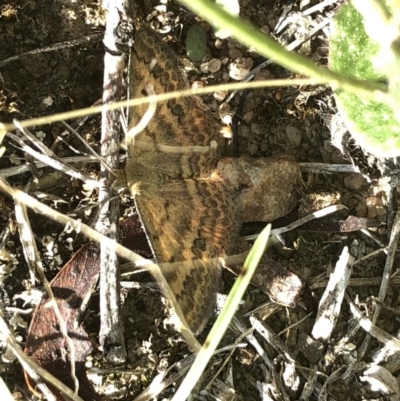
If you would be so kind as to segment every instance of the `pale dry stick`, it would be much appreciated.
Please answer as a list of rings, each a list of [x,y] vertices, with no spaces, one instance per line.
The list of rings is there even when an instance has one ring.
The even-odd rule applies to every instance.
[[[391,275],[397,247],[400,236],[400,211],[398,210],[395,216],[390,237],[385,265],[384,270],[382,276],[382,281],[377,299],[379,301],[376,305],[371,320],[374,325],[377,321],[382,308],[382,305],[385,299],[390,280]],[[370,341],[368,333],[365,338],[358,351],[359,353],[359,357],[362,358],[365,354]]]
[[[20,124],[18,120],[14,119],[14,123],[24,136],[26,136],[32,144],[34,144],[42,153],[44,155],[50,158],[51,160],[56,161],[62,166],[64,166],[65,171],[69,171],[70,175],[74,174],[78,176],[82,176],[80,170],[74,168],[63,163],[63,160],[60,158],[50,149],[41,141],[27,129],[23,128]],[[84,142],[89,149],[91,149],[81,137],[76,133],[80,139]],[[97,157],[96,153],[92,150],[92,153]],[[86,177],[86,181],[91,178]],[[90,181],[86,183],[90,185]],[[101,163],[101,159],[100,160]]]
[[[373,337],[378,341],[384,344],[387,344],[393,348],[398,352],[400,352],[400,340],[386,332],[381,329],[377,326],[370,320],[364,317],[361,312],[356,306],[348,294],[346,292],[345,298],[349,305],[350,306],[350,310],[357,322],[369,335]]]
[[[260,316],[262,320],[264,320],[283,309],[283,306],[277,304],[271,301],[268,301],[263,304],[258,306],[254,309],[242,316],[244,317],[248,317],[253,315],[254,314],[258,314],[258,316]]]
[[[315,219],[320,218],[333,213],[340,210],[347,209],[345,205],[332,205],[312,213],[292,223],[287,226],[276,229],[271,230],[271,237],[277,235],[283,234],[283,233],[291,231],[308,222]],[[250,235],[241,237],[246,240],[254,240],[258,235]]]
[[[25,259],[28,266],[30,277],[32,287],[35,287],[36,281],[36,273],[40,274],[38,271],[43,268],[36,246],[35,247],[36,243],[32,234],[32,233],[28,217],[24,206],[17,202],[15,202],[14,212],[19,234],[20,239]]]
[[[331,373],[331,374],[324,383],[321,389],[319,394],[318,401],[326,401],[329,399],[331,399],[328,392],[328,385],[330,385],[336,381],[339,380],[344,369],[344,367],[340,367],[340,368]]]
[[[348,282],[348,287],[360,287],[377,286],[381,285],[382,279],[381,277],[364,277],[362,278],[351,278]],[[327,288],[328,280],[324,279],[310,284],[309,287],[312,290],[323,288]],[[390,285],[400,285],[400,277],[396,277],[390,278]]]
[[[17,175],[22,174],[29,171],[29,166],[26,164],[22,164],[17,166],[1,169],[0,170],[0,177],[6,178]],[[93,156],[74,156],[70,157],[66,157],[61,159],[64,164],[75,163],[99,163],[99,160]],[[37,169],[48,167],[48,165],[44,162],[37,161],[35,163]]]
[[[15,217],[17,222],[20,239],[26,261],[31,272],[36,272],[40,279],[44,287],[49,300],[47,304],[53,308],[61,333],[67,344],[69,349],[69,360],[71,361],[70,372],[75,388],[75,393],[78,394],[79,382],[76,376],[75,362],[76,352],[74,344],[68,333],[68,331],[66,323],[62,316],[50,285],[44,273],[43,266],[41,260],[31,228],[25,205],[21,203],[18,199],[14,198],[15,206]]]
[[[99,281],[100,293],[100,324],[99,341],[104,352],[105,360],[114,365],[120,365],[126,362],[127,355],[124,338],[122,317],[120,311],[119,259],[115,250],[100,241],[100,277]],[[106,13],[106,28],[104,38],[104,42],[106,50],[104,57],[103,98],[103,105],[110,104],[124,97],[123,80],[125,65],[124,53],[120,51],[115,42],[116,36],[115,30],[127,13],[127,0],[119,0],[115,1],[103,0],[103,8]],[[98,198],[100,204],[98,217],[95,227],[98,232],[118,241],[119,234],[118,229],[120,202],[118,197],[114,197],[113,183],[115,182],[115,174],[110,174],[110,170],[102,165],[100,172],[104,185],[100,187]],[[101,153],[110,169],[119,169],[120,127],[120,111],[103,108],[102,112],[101,133]]]
[[[178,328],[187,343],[189,348],[194,352],[199,350],[201,346],[191,331],[187,328],[188,326],[174,296],[165,279],[158,265],[149,260],[142,257],[119,244],[115,241],[99,233],[80,221],[75,220],[63,214],[56,211],[22,191],[8,185],[5,180],[0,177],[0,191],[19,200],[29,208],[35,212],[45,216],[64,225],[68,225],[79,233],[80,232],[93,241],[102,242],[106,245],[113,248],[119,256],[133,262],[138,266],[146,268],[152,274],[159,284],[165,296],[171,301],[176,313],[183,324]]]
[[[125,107],[132,107],[153,102],[155,99],[158,102],[165,101],[182,97],[186,97],[196,95],[203,95],[220,91],[225,91],[237,89],[251,89],[282,86],[317,85],[327,84],[328,80],[322,80],[310,78],[300,78],[298,79],[284,79],[263,81],[259,81],[244,83],[232,83],[208,86],[203,88],[197,87],[169,93],[165,93],[156,95],[156,99],[143,97],[136,99],[125,100],[106,105],[94,106],[47,116],[40,117],[19,121],[20,125],[25,128],[52,123],[75,118],[84,117],[100,113],[104,110],[118,110]],[[17,127],[12,123],[0,123],[0,144],[4,136],[7,132],[15,130]]]
[[[310,312],[310,313],[306,315],[301,319],[290,325],[286,327],[277,334],[279,336],[280,336],[286,332],[299,325],[304,321],[314,314],[314,312]]]
[[[188,356],[183,359],[183,360],[173,364],[163,373],[166,375],[173,369],[177,369],[179,371],[160,383],[157,376],[152,382],[141,394],[136,397],[133,401],[149,401],[154,399],[163,391],[171,385],[177,382],[189,370],[193,363],[197,355],[196,353]],[[215,351],[214,356],[228,351],[235,350],[239,347],[244,347],[247,345],[244,343],[236,344],[236,341],[235,344],[229,345],[221,348]]]
[[[319,174],[342,173],[360,173],[359,167],[351,164],[336,164],[322,163],[304,162],[300,162],[299,165],[302,172],[310,172]]]
[[[51,167],[64,173],[74,178],[78,179],[82,181],[86,184],[96,188],[100,186],[99,182],[83,175],[81,172],[70,166],[66,165],[57,158],[57,159],[38,152],[26,145],[24,141],[16,135],[9,133],[6,135],[21,146],[21,150],[27,153],[32,156],[36,159],[46,164]]]
[[[400,367],[400,353],[397,351],[388,343],[374,352],[370,353],[371,361],[376,365],[381,365],[392,373],[394,373],[398,371]],[[395,333],[395,338],[400,338],[400,330]]]
[[[264,350],[261,345],[251,332],[246,337],[247,340],[253,347],[259,355],[268,369],[271,376],[272,381],[275,387],[275,390],[279,393],[283,400],[290,401],[290,399],[284,388],[276,371],[275,367]],[[238,329],[242,332],[248,331],[246,329],[238,319],[234,318],[233,321]]]
[[[333,272],[330,276],[328,284],[320,300],[318,308],[317,315],[312,331],[313,338],[317,340],[327,341],[330,337],[339,317],[345,291],[348,285],[348,282],[352,272],[352,268],[354,261],[354,257],[349,252],[348,247],[344,247]]]
[[[213,382],[217,379],[219,375],[231,359],[233,355],[233,354],[239,346],[240,344],[244,345],[241,342],[245,337],[253,331],[252,327],[239,336],[235,341],[234,345],[231,350],[230,352],[224,360],[224,361],[221,365],[217,371],[207,384],[204,389],[205,391],[209,391],[211,388]]]
[[[5,310],[8,312],[12,312],[18,314],[20,314],[25,315],[23,314],[29,315],[33,313],[34,309],[34,308],[21,309],[16,307],[5,307]]]
[[[59,157],[41,141],[27,129],[24,128],[20,125],[18,120],[14,119],[13,121],[16,126],[25,137],[33,144],[45,155],[49,157],[57,160],[60,161]]]
[[[379,253],[383,252],[387,254],[387,247],[383,247],[383,248],[378,249],[358,259],[354,262],[354,266],[355,266],[374,256],[379,254]],[[391,281],[393,278],[392,276]]]
[[[366,229],[362,229],[359,231],[367,237],[374,241],[379,247],[384,248],[385,246],[385,244],[376,237],[373,233]],[[386,252],[385,252],[386,254],[388,253]]]
[[[292,364],[296,363],[295,359],[291,354],[288,348],[275,332],[264,322],[259,319],[255,316],[250,316],[250,323],[255,331],[257,331],[266,341],[269,344],[278,352],[278,354],[283,356],[288,363]]]
[[[291,369],[291,379],[292,383],[300,383],[300,379],[299,374],[296,370],[297,365],[295,358],[291,354],[287,347],[277,334],[273,331],[271,327],[264,322],[260,320],[255,316],[250,316],[250,323],[254,329],[256,331],[264,338],[266,342],[270,345],[277,351],[278,355],[283,356],[286,363],[286,367]],[[296,390],[292,388],[293,391]]]
[[[308,401],[312,394],[316,383],[318,378],[317,371],[317,365],[311,365],[311,367],[309,371],[309,374],[306,379],[305,382],[303,389],[299,398],[299,401]]]
[[[354,287],[359,287],[375,285],[380,285],[382,280],[381,277],[360,277],[356,278],[350,278],[347,286]],[[322,273],[313,277],[308,280],[308,285],[311,290],[322,288],[326,288],[328,281],[325,279],[326,273]],[[387,253],[387,247],[382,247],[354,261],[353,266],[355,266],[376,255],[382,252]],[[400,277],[393,275],[390,279],[390,283],[395,285],[400,283]]]
[[[313,388],[313,392],[316,397],[318,397],[321,389],[321,385],[317,383],[316,384]],[[307,369],[301,366],[297,366],[299,370],[299,374],[303,377],[304,380],[307,380],[307,375],[306,377],[303,371],[303,370],[307,370]],[[242,327],[243,329],[243,325],[235,318],[234,321],[237,325],[237,327]],[[289,352],[284,344],[282,349],[287,350],[287,354],[289,355],[290,358],[290,350]],[[318,375],[318,372],[315,372],[315,375]],[[280,336],[283,331],[279,333]],[[292,360],[294,360],[293,356],[292,358],[291,356]],[[331,399],[334,400],[334,398]]]
[[[3,401],[15,401],[15,400],[6,384],[5,383],[2,377],[0,377],[0,394],[2,394],[3,398],[4,396]]]
[[[81,45],[85,43],[101,39],[102,33],[97,34],[89,35],[73,40],[58,43],[29,51],[1,60],[0,61],[0,68],[11,62],[27,56],[37,54],[59,50]]]
[[[70,400],[75,401],[84,401],[76,394],[68,387],[35,362],[32,358],[28,357],[23,351],[20,346],[16,341],[10,331],[2,315],[0,313],[0,337],[2,341],[4,341],[18,359],[24,369],[30,377],[34,380],[39,376],[56,388]],[[43,394],[47,397],[48,401],[56,401],[49,389],[43,384],[39,386]]]

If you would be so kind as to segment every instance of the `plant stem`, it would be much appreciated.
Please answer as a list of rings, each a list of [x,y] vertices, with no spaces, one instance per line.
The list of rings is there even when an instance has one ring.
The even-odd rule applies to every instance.
[[[368,100],[377,101],[390,105],[392,102],[391,96],[387,93],[387,86],[368,81],[361,81],[347,77],[326,68],[319,67],[308,59],[296,53],[288,51],[274,40],[265,35],[248,23],[230,14],[209,0],[179,0],[182,4],[219,29],[228,29],[232,32],[232,36],[242,44],[253,49],[263,56],[272,59],[277,63],[295,72],[327,82],[334,90],[338,89],[342,89]]]

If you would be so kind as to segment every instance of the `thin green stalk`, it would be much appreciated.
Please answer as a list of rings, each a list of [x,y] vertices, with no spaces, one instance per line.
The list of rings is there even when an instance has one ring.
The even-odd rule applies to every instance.
[[[177,391],[171,401],[182,401],[187,399],[195,385],[198,381],[226,331],[249,284],[257,266],[266,248],[271,230],[271,226],[269,223],[258,236],[245,261],[241,272],[231,290],[224,306],[217,320],[213,326],[197,356],[191,368]]]

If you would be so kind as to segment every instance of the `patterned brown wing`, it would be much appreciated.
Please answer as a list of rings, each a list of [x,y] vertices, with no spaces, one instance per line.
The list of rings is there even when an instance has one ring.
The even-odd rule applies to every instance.
[[[155,114],[145,129],[134,137],[127,136],[128,156],[125,170],[128,187],[135,198],[136,205],[154,254],[159,264],[170,264],[162,266],[163,272],[181,308],[186,320],[193,332],[197,333],[201,330],[213,307],[220,274],[219,257],[223,256],[235,228],[232,210],[220,182],[213,180],[210,175],[221,152],[223,141],[217,124],[199,98],[191,97],[158,103]],[[187,84],[179,68],[176,56],[154,31],[144,28],[136,33],[132,69],[131,97],[140,97],[148,84],[156,94],[187,88]],[[129,125],[130,129],[138,124],[148,107],[144,105],[132,110]]]
[[[155,255],[184,315],[189,326],[194,333],[200,332],[209,316],[215,303],[216,292],[219,284],[220,264],[218,258],[224,256],[224,250],[234,228],[233,213],[219,182],[210,181],[183,180],[166,184],[161,187],[150,185],[141,185],[140,192],[136,195],[135,199],[138,210]],[[162,266],[165,262],[173,265]]]
[[[207,175],[215,166],[216,161],[224,148],[224,142],[216,117],[211,115],[209,110],[205,107],[200,98],[192,96],[157,103],[156,116],[149,123],[145,130],[138,135],[134,141],[128,141],[129,153],[140,164],[150,170],[173,177],[192,178]],[[176,56],[170,46],[163,42],[157,33],[148,28],[142,28],[136,33],[131,72],[131,97],[139,98],[145,95],[145,87],[150,84],[156,94],[171,92],[188,88],[187,82],[180,67]],[[149,106],[145,104],[139,107],[131,108],[129,128],[136,126]]]

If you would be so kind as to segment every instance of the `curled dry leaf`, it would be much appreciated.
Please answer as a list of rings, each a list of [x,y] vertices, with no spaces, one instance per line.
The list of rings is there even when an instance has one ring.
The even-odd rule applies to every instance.
[[[50,283],[62,317],[66,323],[68,334],[75,346],[75,362],[76,376],[79,381],[79,395],[85,400],[100,400],[86,376],[85,369],[86,356],[93,350],[88,335],[79,323],[81,318],[81,308],[83,301],[87,299],[98,278],[99,270],[98,258],[99,254],[98,245],[94,243],[88,243],[79,250]],[[53,309],[46,296],[37,307],[33,315],[25,348],[25,352],[44,368],[50,372],[70,388],[75,388],[70,372],[70,363],[66,340],[59,329],[59,325]],[[34,391],[35,385],[26,374],[27,385]],[[53,388],[54,395],[61,399],[61,395]]]
[[[79,396],[86,401],[94,401],[100,398],[86,377],[85,358],[93,351],[88,335],[81,324],[82,304],[89,296],[97,280],[99,272],[99,248],[97,244],[91,242],[83,246],[64,266],[51,283],[52,290],[57,301],[60,312],[67,326],[68,334],[75,345],[75,362],[76,376],[79,382]],[[73,389],[73,382],[70,372],[70,364],[66,342],[61,333],[52,307],[48,305],[49,301],[46,297],[40,302],[35,311],[30,326],[25,351],[30,356],[40,365],[51,373],[69,387]],[[121,243],[129,248],[135,247],[134,250],[146,254],[150,253],[149,247],[137,216],[136,215],[123,221],[120,226]],[[28,386],[33,390],[36,385],[26,376]],[[52,389],[59,399],[63,399],[59,393]]]

